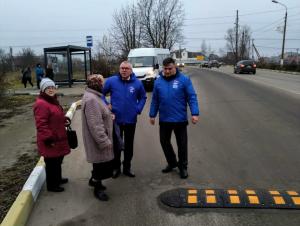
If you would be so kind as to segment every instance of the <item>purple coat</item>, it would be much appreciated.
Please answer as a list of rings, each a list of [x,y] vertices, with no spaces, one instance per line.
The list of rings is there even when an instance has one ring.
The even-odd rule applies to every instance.
[[[98,163],[110,161],[114,158],[113,149],[113,124],[112,115],[110,111],[102,99],[102,94],[96,91],[89,88],[86,88],[84,95],[82,99],[82,132],[86,155],[87,161],[90,163]]]

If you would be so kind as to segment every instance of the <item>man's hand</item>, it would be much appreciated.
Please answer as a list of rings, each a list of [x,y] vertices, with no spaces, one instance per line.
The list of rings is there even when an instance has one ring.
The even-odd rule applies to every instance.
[[[192,116],[192,123],[195,124],[199,121],[199,117],[197,116]]]
[[[112,106],[113,105],[109,104],[107,106],[111,112],[112,109]]]
[[[155,124],[155,118],[150,118],[150,124],[153,125]]]

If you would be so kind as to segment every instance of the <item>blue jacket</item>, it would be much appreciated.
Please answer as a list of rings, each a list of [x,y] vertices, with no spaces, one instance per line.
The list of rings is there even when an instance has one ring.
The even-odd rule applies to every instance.
[[[37,67],[35,68],[36,78],[37,80],[41,80],[44,74],[44,72],[42,68],[41,67]]]
[[[104,85],[103,90],[104,95],[110,93],[111,97],[110,100],[112,107],[112,111],[116,117],[116,122],[119,124],[131,124],[137,122],[137,115],[141,113],[145,104],[146,100],[146,94],[145,90],[141,81],[137,79],[134,73],[132,73],[129,80],[122,80],[119,73],[107,79]]]
[[[199,115],[199,109],[198,105],[197,96],[195,92],[191,81],[188,77],[181,73],[177,70],[176,74],[170,78],[164,77],[161,72],[160,77],[155,81],[154,86],[149,116],[154,119],[159,111],[159,122],[184,122],[188,121],[187,116],[187,104],[189,104],[190,109],[192,116]]]

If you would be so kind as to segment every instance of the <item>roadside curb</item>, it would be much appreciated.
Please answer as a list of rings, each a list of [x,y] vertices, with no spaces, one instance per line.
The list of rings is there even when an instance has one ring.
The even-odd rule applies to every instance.
[[[258,68],[258,69],[266,71],[270,71],[275,72],[284,73],[296,75],[300,75],[300,73],[299,72],[295,72],[280,70],[274,70],[270,69]]]
[[[2,222],[0,226],[25,226],[31,212],[37,199],[41,189],[46,179],[45,166],[44,159],[45,158],[41,157],[25,183],[21,191],[12,205]],[[65,115],[72,120],[72,119],[75,114],[77,107],[81,105],[81,100],[73,103]]]

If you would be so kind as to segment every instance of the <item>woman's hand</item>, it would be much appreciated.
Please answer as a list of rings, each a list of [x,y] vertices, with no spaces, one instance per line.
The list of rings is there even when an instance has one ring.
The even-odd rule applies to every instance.
[[[70,118],[66,117],[65,118],[65,127],[70,126],[71,122]]]
[[[115,118],[115,115],[113,114],[111,114],[112,119],[114,122]]]

